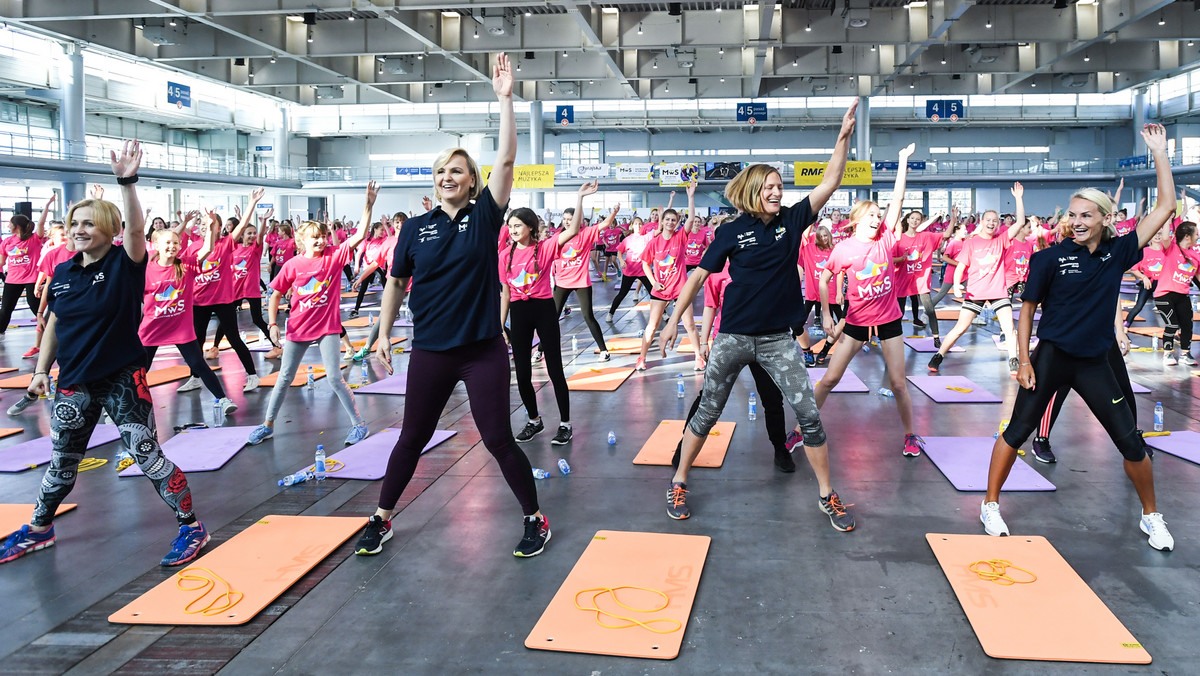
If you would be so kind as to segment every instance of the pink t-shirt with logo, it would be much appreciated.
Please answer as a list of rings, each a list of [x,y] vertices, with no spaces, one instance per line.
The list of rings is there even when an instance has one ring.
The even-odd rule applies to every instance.
[[[593,225],[582,228],[575,236],[562,246],[554,267],[555,286],[562,288],[574,289],[591,287],[589,272],[590,253],[593,249],[599,234],[598,226]],[[557,241],[557,236],[553,236],[550,240]]]
[[[893,257],[896,238],[894,232],[884,229],[878,239],[865,242],[853,237],[835,246],[826,266],[827,270],[834,274],[846,271],[848,282],[847,299],[848,303],[847,322],[859,326],[880,326],[901,318],[902,313],[897,303]]]
[[[235,245],[232,252],[232,267],[234,294],[234,300],[246,299],[258,296],[261,273],[261,262],[264,244],[257,241],[255,245],[247,246],[240,244]]]
[[[811,239],[800,247],[799,252],[798,264],[804,271],[804,300],[809,301],[819,301],[819,281],[821,272],[825,269],[833,250],[824,250],[818,247],[814,239]],[[829,299],[833,303],[836,294],[831,291]]]
[[[710,274],[704,281],[705,307],[711,307],[716,309],[711,329],[712,335],[718,334],[719,330],[724,293],[731,280],[729,272],[729,263],[727,262],[725,267],[721,272]],[[708,335],[704,339],[709,339]]]
[[[387,237],[370,239],[364,243],[363,256],[362,260],[364,266],[374,263],[378,263],[381,257],[381,251],[385,249],[388,241]]]
[[[959,260],[962,265],[967,266],[966,277],[966,299],[982,301],[1003,299],[1009,297],[1005,283],[1005,255],[1012,242],[1002,230],[991,238],[973,237],[965,240]]]
[[[284,264],[296,255],[295,239],[291,238],[281,238],[270,244],[271,259],[273,263],[280,266]]]
[[[712,240],[713,232],[711,228],[707,226],[702,226],[697,232],[688,234],[685,252],[685,266],[698,266],[706,249]]]
[[[6,257],[6,267],[7,271],[6,282],[13,284],[35,283],[37,275],[37,264],[40,259],[43,240],[35,234],[31,235],[28,239],[23,240],[16,234],[12,234],[0,243]]]
[[[559,255],[560,247],[556,236],[539,242],[534,246],[528,246],[523,249],[510,246],[500,250],[499,261],[500,283],[509,285],[510,301],[553,298],[550,282],[552,268]]]
[[[1008,288],[1019,282],[1024,282],[1028,279],[1029,264],[1034,248],[1033,244],[1026,240],[1013,241],[1006,254],[1005,261],[1005,283]]]
[[[58,246],[50,248],[43,248],[41,259],[38,264],[38,272],[45,274],[48,277],[52,277],[55,269],[58,265],[72,257],[75,252],[71,251],[63,244]]]
[[[336,247],[327,246],[319,257],[297,256],[286,262],[277,276],[270,284],[272,289],[285,295],[291,293],[286,339],[295,342],[311,342],[331,334],[336,335],[341,332],[340,313],[340,297],[341,287],[339,281],[342,269],[353,257],[353,249],[347,241]]]
[[[262,239],[264,243],[267,250],[270,251],[274,243],[280,239],[281,235],[276,232],[272,231],[267,233]]]
[[[656,222],[649,222],[643,223],[641,229],[640,234],[645,235],[653,233],[659,226],[659,222],[655,221]]]
[[[930,293],[930,278],[932,270],[932,255],[940,243],[941,234],[927,232],[921,232],[910,235],[904,235],[899,238],[894,250],[894,256],[904,258],[896,267],[897,298]]]
[[[961,261],[960,257],[964,240],[955,238],[948,241],[943,251],[943,255],[957,261]],[[943,278],[945,282],[953,283],[955,272],[957,265],[947,263],[943,273]]]
[[[626,276],[640,277],[645,274],[641,264],[641,258],[650,236],[636,233],[624,238],[617,248],[617,252],[624,253],[625,265],[622,274]]]
[[[199,270],[195,278],[195,289],[194,304],[203,306],[228,303],[234,300],[232,265],[233,242],[230,236],[224,235],[214,244],[212,252],[205,258],[197,263]],[[203,241],[198,239],[189,244],[186,251],[188,255],[194,256],[203,245]]]
[[[1161,250],[1150,247],[1143,248],[1143,255],[1142,259],[1134,268],[1155,282],[1159,280],[1163,270],[1165,255]]]
[[[600,241],[604,244],[606,253],[611,254],[615,253],[617,247],[620,243],[624,232],[620,226],[612,225],[602,230],[600,236]]]
[[[1194,250],[1190,249],[1184,250],[1172,241],[1169,251],[1165,251],[1162,264],[1162,269],[1154,295],[1155,299],[1171,292],[1188,295],[1191,281],[1197,272],[1200,255]]]
[[[194,285],[192,281],[197,273],[194,255],[185,253],[179,256],[184,268],[182,278],[177,280],[175,267],[171,265],[164,266],[158,263],[157,257],[147,260],[143,307],[143,318],[139,326],[138,334],[143,346],[180,345],[196,341],[197,337],[193,322]]]
[[[1118,236],[1121,236],[1127,234],[1135,229],[1137,225],[1137,221],[1134,217],[1117,223],[1115,225],[1115,229]]]
[[[675,300],[686,283],[687,278],[683,260],[686,247],[687,235],[685,229],[679,228],[668,238],[664,239],[661,234],[652,238],[642,253],[642,260],[650,266],[652,272],[651,283],[663,285],[664,289],[653,289],[652,294],[660,299]]]

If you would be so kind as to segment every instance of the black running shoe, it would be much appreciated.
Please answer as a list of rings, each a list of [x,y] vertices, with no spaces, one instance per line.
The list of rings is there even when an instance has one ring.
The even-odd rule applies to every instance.
[[[690,511],[686,503],[686,484],[681,482],[672,482],[669,490],[667,494],[667,514],[673,519],[680,520],[690,518]]]
[[[524,535],[513,553],[515,557],[526,558],[536,556],[543,552],[545,545],[551,538],[551,533],[548,523],[548,519],[544,516],[526,516],[524,520]]]
[[[572,428],[567,425],[560,425],[555,436],[553,438],[551,442],[552,445],[564,445],[568,443],[572,440]]]
[[[822,351],[816,355],[816,366],[826,366],[828,359],[828,351]]]
[[[357,310],[353,310],[349,313],[349,317],[353,318],[358,317],[359,313],[359,311]]]
[[[382,551],[382,544],[392,538],[393,534],[390,519],[385,521],[378,515],[372,515],[366,526],[355,547],[355,555],[375,555]]]
[[[545,428],[542,420],[527,422],[521,431],[515,437],[516,441],[521,442],[527,442],[537,435],[544,431]]]
[[[814,354],[811,350],[804,350],[803,353],[803,359],[806,367],[810,368],[816,366],[816,358]]]
[[[944,358],[941,353],[935,353],[931,358],[927,366],[927,368],[930,372],[937,373]]]
[[[1035,437],[1032,443],[1032,452],[1036,460],[1043,463],[1051,464],[1056,462],[1056,457],[1052,451],[1050,441],[1045,437]]]
[[[942,342],[940,336],[933,336],[933,345],[937,350],[942,346]]]
[[[785,447],[780,447],[775,449],[774,464],[780,472],[787,473],[793,473],[796,469],[796,465],[789,450]]]
[[[855,526],[854,519],[845,508],[851,505],[843,505],[836,491],[832,491],[827,497],[819,498],[819,505],[822,511],[828,515],[832,525],[836,530],[844,532],[852,530]]]
[[[927,324],[919,319],[914,318],[912,324],[915,329],[922,329],[926,328]]]

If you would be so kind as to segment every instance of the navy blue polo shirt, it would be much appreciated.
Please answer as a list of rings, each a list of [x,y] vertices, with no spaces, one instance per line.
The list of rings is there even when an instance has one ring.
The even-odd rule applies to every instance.
[[[497,242],[506,207],[496,204],[489,188],[485,188],[474,203],[462,208],[453,219],[439,206],[426,213],[406,221],[398,236],[390,275],[397,278],[412,277],[409,307],[413,315],[413,346],[424,350],[443,351],[501,335],[499,306],[500,296]]]
[[[796,264],[802,234],[816,219],[807,197],[795,206],[781,208],[780,214],[768,224],[746,213],[718,228],[699,265],[710,273],[722,271],[728,260],[731,280],[725,291],[721,314],[721,332],[745,335],[763,335],[789,331],[791,326],[800,322],[803,303],[802,287]]]
[[[64,385],[84,384],[101,380],[133,364],[144,364],[147,354],[138,336],[138,328],[141,320],[147,258],[140,263],[132,261],[123,247],[114,245],[103,258],[87,266],[82,265],[83,254],[79,253],[56,267],[48,289],[47,308],[57,317],[56,334],[58,344],[59,382]]]
[[[1042,313],[1037,332],[1039,340],[1052,342],[1055,347],[1069,354],[1083,358],[1104,355],[1115,339],[1114,322],[1121,280],[1125,272],[1141,259],[1142,249],[1136,231],[1101,243],[1093,253],[1070,238],[1032,255],[1022,301],[1041,303]]]

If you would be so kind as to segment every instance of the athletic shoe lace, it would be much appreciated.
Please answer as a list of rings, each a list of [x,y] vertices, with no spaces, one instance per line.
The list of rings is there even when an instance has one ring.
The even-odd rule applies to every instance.
[[[839,516],[846,514],[846,508],[850,506],[854,506],[854,503],[844,505],[835,491],[826,498],[826,503],[835,514]]]
[[[679,485],[672,485],[669,498],[670,497],[673,507],[678,507],[685,504],[685,496],[688,491]]]
[[[9,535],[0,546],[0,551],[6,551],[16,546],[25,539],[29,532],[30,532],[25,525],[21,529]]]
[[[1152,537],[1164,537],[1169,534],[1166,528],[1166,523],[1164,519],[1159,513],[1155,515],[1147,515],[1144,520]]]

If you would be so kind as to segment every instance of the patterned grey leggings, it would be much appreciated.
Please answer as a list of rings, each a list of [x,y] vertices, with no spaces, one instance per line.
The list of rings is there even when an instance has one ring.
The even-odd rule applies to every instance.
[[[789,332],[758,336],[718,333],[714,340],[704,378],[703,395],[697,412],[688,425],[690,430],[699,437],[705,438],[715,424],[726,404],[734,384],[743,367],[756,361],[764,369],[783,394],[784,401],[790,404],[798,420],[806,447],[817,447],[826,443],[826,435],[821,422],[811,383],[799,348]]]

